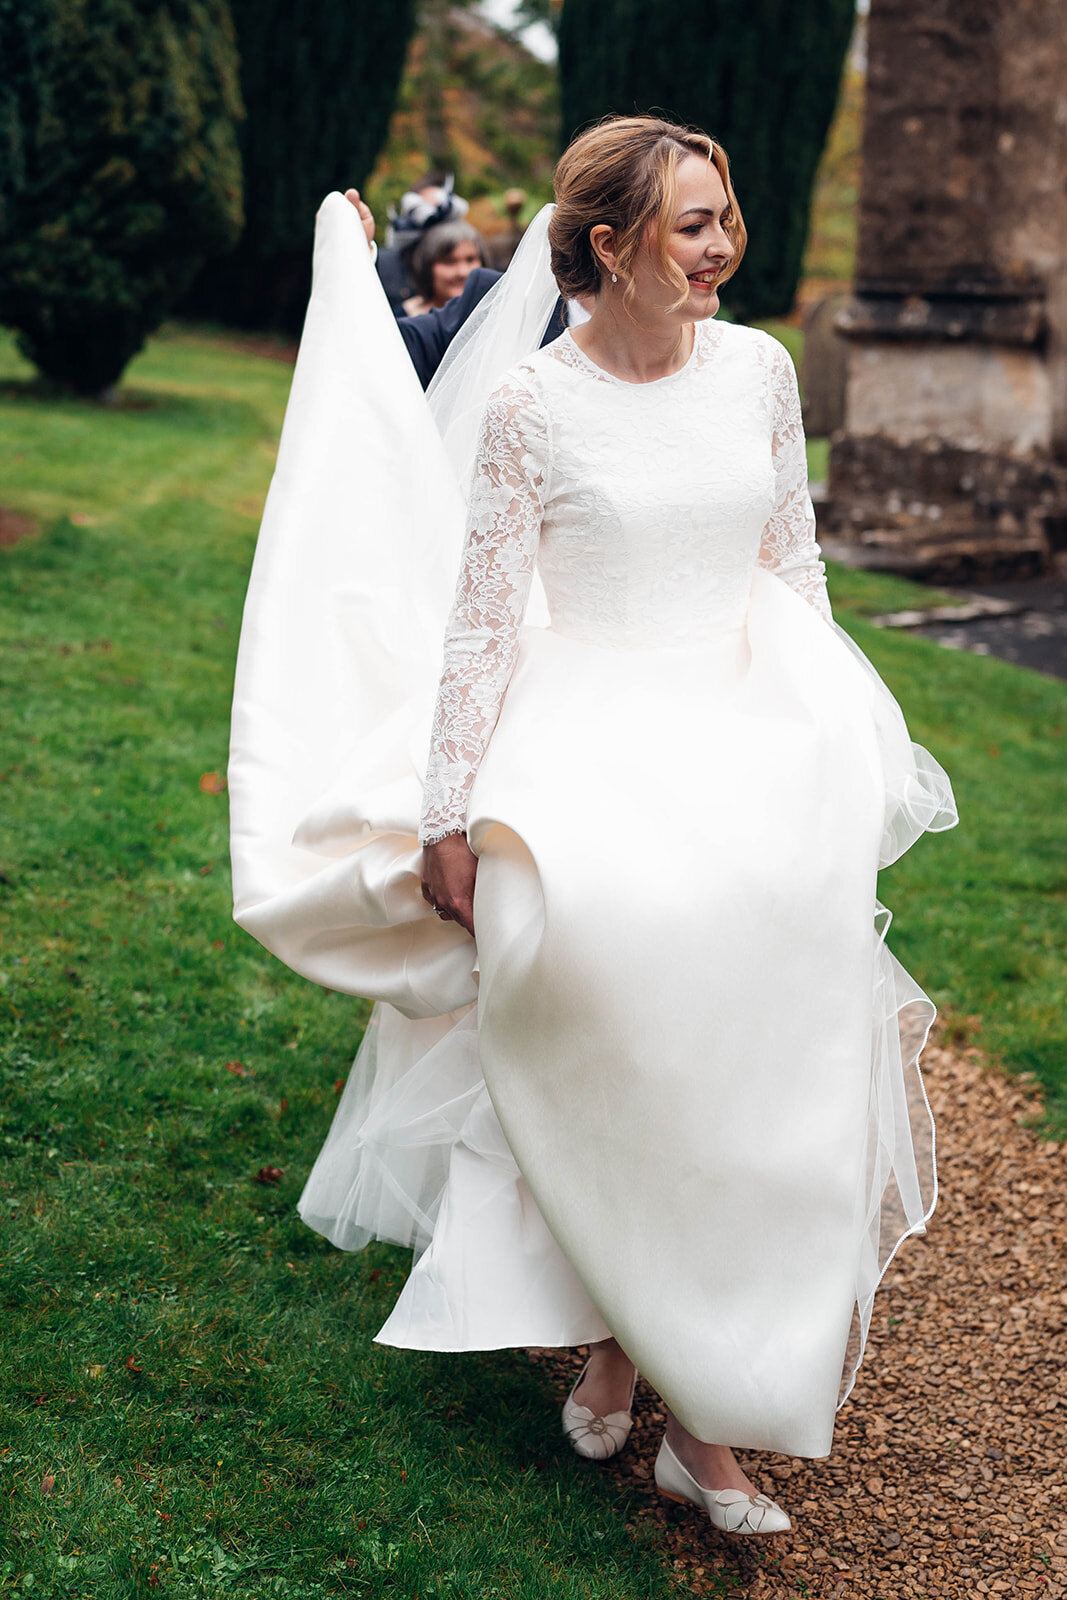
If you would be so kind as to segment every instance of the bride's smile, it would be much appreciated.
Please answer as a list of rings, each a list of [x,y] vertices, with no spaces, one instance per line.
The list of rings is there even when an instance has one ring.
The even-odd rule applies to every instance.
[[[662,217],[649,222],[635,250],[628,250],[621,230],[606,223],[592,227],[588,238],[600,268],[600,282],[591,319],[572,333],[583,352],[614,375],[638,382],[655,381],[684,365],[692,350],[692,324],[713,317],[720,308],[718,288],[736,266],[740,233],[734,204],[713,161],[692,151],[678,159]]]

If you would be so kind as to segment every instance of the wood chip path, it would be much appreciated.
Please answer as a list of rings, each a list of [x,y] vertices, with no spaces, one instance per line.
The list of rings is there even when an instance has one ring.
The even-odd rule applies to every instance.
[[[940,1199],[926,1236],[905,1240],[879,1291],[865,1360],[852,1395],[839,1414],[833,1455],[811,1463],[765,1453],[737,1452],[750,1476],[789,1510],[795,1530],[764,1542],[719,1535],[703,1513],[666,1503],[654,1490],[651,1468],[664,1421],[654,1394],[641,1384],[634,1432],[622,1456],[600,1468],[640,1495],[636,1516],[661,1525],[678,1574],[679,1594],[751,1596],[753,1600],[969,1600],[976,1595],[1067,1596],[1067,1147],[1043,1140],[1028,1126],[1040,1108],[1025,1086],[985,1066],[977,1050],[952,1050],[931,1042],[922,1056],[925,1079],[937,1123]],[[581,1354],[537,1353],[557,1378],[561,1400],[581,1364]]]

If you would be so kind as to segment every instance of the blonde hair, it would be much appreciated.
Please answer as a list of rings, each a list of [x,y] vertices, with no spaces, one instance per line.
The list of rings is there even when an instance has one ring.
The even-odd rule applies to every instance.
[[[731,182],[726,152],[706,133],[649,116],[608,118],[579,134],[560,158],[554,176],[556,207],[548,226],[552,270],[562,295],[569,298],[599,294],[605,269],[591,246],[590,229],[601,224],[613,228],[618,271],[627,281],[623,299],[627,305],[634,292],[632,269],[650,224],[655,226],[656,252],[664,280],[678,289],[680,305],[690,290],[685,277],[668,252],[670,229],[677,211],[677,167],[684,157],[694,153],[713,163],[722,181],[729,207],[723,226],[735,254],[717,282],[723,283],[737,271],[747,243],[747,233]]]

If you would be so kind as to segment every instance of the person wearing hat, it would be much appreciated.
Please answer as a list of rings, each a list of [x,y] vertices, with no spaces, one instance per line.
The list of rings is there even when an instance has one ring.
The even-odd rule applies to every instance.
[[[459,294],[442,306],[418,314],[398,317],[397,325],[423,388],[428,386],[452,340],[479,303],[502,275],[495,269],[479,266],[470,271]],[[389,291],[387,280],[391,267],[382,272],[382,259],[387,251],[378,249],[374,238],[376,223],[373,213],[356,188],[349,188],[344,195],[359,213],[370,248],[388,295]],[[585,320],[587,313],[579,303],[559,300],[542,342],[548,344],[567,328]],[[394,218],[389,238],[397,238],[398,221]],[[401,211],[409,195],[401,201]]]
[[[397,209],[390,209],[384,248],[376,252],[375,260],[379,276],[395,314],[401,317],[404,304],[416,291],[411,269],[413,254],[429,230],[446,223],[461,222],[469,210],[468,202],[454,193],[454,176],[431,170],[402,196]]]

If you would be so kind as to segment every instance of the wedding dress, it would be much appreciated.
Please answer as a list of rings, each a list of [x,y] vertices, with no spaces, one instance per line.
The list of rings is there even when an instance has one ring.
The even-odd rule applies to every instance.
[[[875,875],[921,834],[956,822],[949,779],[909,734],[892,694],[831,615],[808,488],[796,376],[787,351],[764,331],[713,320],[697,324],[689,361],[658,382],[631,384],[594,365],[568,333],[500,374],[481,419],[466,507],[438,438],[392,356],[348,219],[330,202],[321,212],[313,297],[242,631],[231,760],[236,917],[300,972],[378,1001],[326,1142],[300,1199],[303,1220],[347,1250],[379,1237],[415,1247],[414,1267],[378,1341],[442,1350],[581,1344],[613,1333],[691,1433],[710,1441],[822,1457],[863,1352],[875,1289],[901,1239],[923,1229],[936,1201],[933,1126],[917,1063],[935,1008],[887,949]],[[424,842],[464,828],[479,860],[474,906],[477,943],[420,902],[418,832]],[[373,402],[353,401],[337,361],[352,300],[360,360],[376,358]],[[327,464],[346,439],[347,495]],[[431,535],[451,544],[447,594]]]

